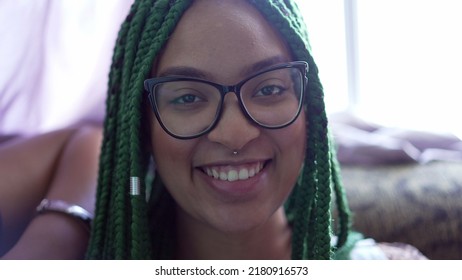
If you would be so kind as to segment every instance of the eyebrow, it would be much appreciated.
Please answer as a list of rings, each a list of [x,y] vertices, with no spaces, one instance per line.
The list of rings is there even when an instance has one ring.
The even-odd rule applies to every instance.
[[[170,67],[161,72],[158,76],[160,77],[171,76],[183,76],[195,78],[205,79],[211,76],[205,72],[198,69],[191,67],[183,66],[179,66],[177,67]]]
[[[194,78],[205,79],[213,77],[213,74],[205,71],[200,70],[196,68],[187,66],[173,66],[175,67],[170,67],[159,73],[158,77],[173,76],[182,76]],[[275,56],[257,62],[251,65],[246,67],[241,71],[241,75],[245,77],[269,67],[281,63],[288,62],[288,58],[284,56]]]
[[[263,70],[266,68],[268,68],[277,64],[289,62],[288,58],[284,56],[275,56],[263,60],[253,64],[245,68],[244,69],[241,73],[244,76],[248,76],[255,73],[256,72]]]

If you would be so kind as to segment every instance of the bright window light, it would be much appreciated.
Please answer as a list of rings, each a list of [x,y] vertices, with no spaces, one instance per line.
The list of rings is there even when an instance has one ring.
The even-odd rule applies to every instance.
[[[324,88],[327,111],[331,113],[347,109],[349,104],[348,93],[345,33],[343,0],[332,0],[328,1],[312,0],[298,0],[299,7],[303,15],[308,28],[308,32],[313,55],[319,69],[319,75]]]
[[[462,103],[462,16],[462,0],[332,0],[328,1],[310,0],[299,0],[298,3],[307,24],[314,58],[320,68],[320,77],[325,90],[327,108],[329,113],[349,109],[364,119],[389,126],[439,132],[451,132],[462,138],[462,112],[460,108]],[[345,26],[345,17],[352,19],[355,24]],[[355,9],[345,13],[345,7],[351,7],[352,2]]]
[[[360,86],[358,112],[366,118],[391,125],[426,130],[438,130],[449,131],[457,134],[462,133],[460,122],[462,118],[461,108],[462,92],[462,16],[462,2],[457,0],[403,0],[370,1],[357,1],[358,29],[359,76]]]

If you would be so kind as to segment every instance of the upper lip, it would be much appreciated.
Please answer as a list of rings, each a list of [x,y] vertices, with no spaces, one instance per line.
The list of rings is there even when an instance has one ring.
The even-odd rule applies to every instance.
[[[235,160],[237,159],[227,160],[222,160],[210,162],[202,164],[195,166],[195,168],[200,168],[218,166],[237,166],[261,162],[265,163],[271,159],[265,158],[267,159],[241,159]]]
[[[259,174],[269,161],[270,160],[247,160],[245,161],[226,161],[214,162],[213,165],[202,165],[197,167],[197,170],[199,170],[208,176],[223,181],[227,181],[232,182],[240,180],[247,180],[253,177],[257,174]]]

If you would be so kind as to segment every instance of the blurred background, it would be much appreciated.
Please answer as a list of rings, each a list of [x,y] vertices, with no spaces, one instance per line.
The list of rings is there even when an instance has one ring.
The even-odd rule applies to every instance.
[[[312,0],[298,0],[307,23],[314,56],[319,66],[321,78],[325,87],[328,109],[330,113],[348,110],[365,119],[386,125],[430,131],[449,132],[462,136],[462,112],[461,108],[462,94],[462,38],[461,34],[462,22],[462,2],[455,0],[367,0],[330,0],[326,1]]]
[[[133,1],[119,0],[110,1],[98,0],[93,1],[51,0],[1,0],[0,5],[0,59],[1,63],[0,74],[0,136],[15,135],[34,135],[84,121],[101,122],[105,112],[104,106],[110,62],[117,32]]]
[[[321,80],[325,88],[326,104],[338,149],[338,154],[342,169],[343,181],[354,217],[353,228],[376,240],[384,242],[401,242],[414,245],[431,259],[462,259],[462,145],[460,139],[462,135],[462,81],[462,2],[454,0],[298,0],[308,26],[312,51],[319,67]]]

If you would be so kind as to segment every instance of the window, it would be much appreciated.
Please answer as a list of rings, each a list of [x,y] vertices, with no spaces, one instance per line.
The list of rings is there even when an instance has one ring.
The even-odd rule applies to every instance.
[[[319,70],[319,75],[325,91],[326,105],[328,112],[336,112],[345,110],[349,107],[347,64],[345,32],[344,7],[343,0],[331,0],[327,1],[313,0],[298,0],[298,4],[303,15],[308,28],[309,38],[313,54]]]
[[[462,127],[459,123],[462,118],[461,106],[462,94],[462,25],[462,2],[455,0],[340,0],[330,1],[304,0],[299,2],[307,23],[314,56],[319,66],[321,78],[326,92],[327,109],[332,112],[348,108],[365,119],[386,125],[433,131],[450,131],[462,137]]]

